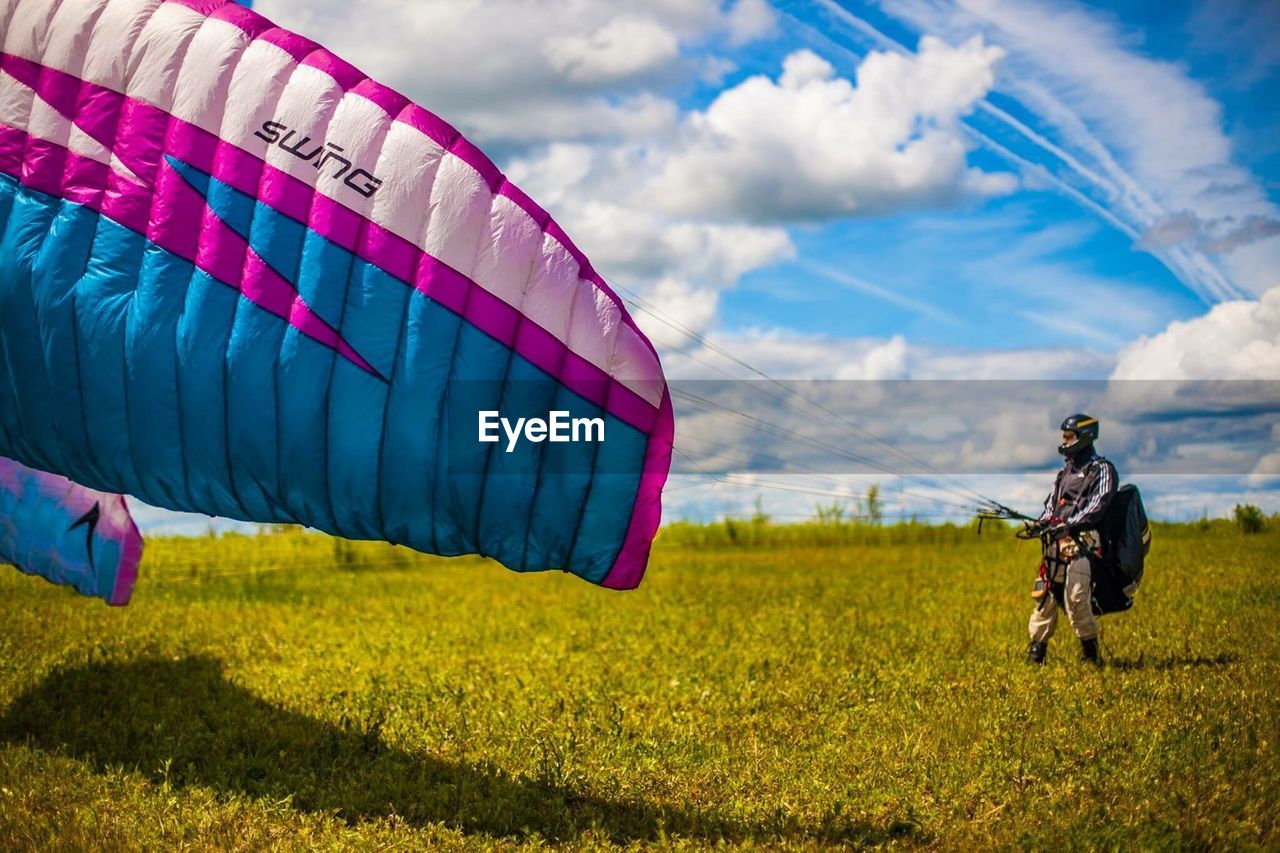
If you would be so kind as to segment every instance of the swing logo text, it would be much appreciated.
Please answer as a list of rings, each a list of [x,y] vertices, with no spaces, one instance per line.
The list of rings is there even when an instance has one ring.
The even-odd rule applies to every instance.
[[[314,161],[313,166],[317,171],[330,170],[332,179],[342,180],[345,185],[366,198],[371,198],[382,184],[382,180],[363,168],[353,168],[353,162],[344,155],[345,149],[332,142],[313,141],[309,135],[300,135],[282,122],[269,120],[263,122],[261,127],[254,135],[272,145],[277,146],[305,163]],[[306,150],[314,144],[314,149]]]

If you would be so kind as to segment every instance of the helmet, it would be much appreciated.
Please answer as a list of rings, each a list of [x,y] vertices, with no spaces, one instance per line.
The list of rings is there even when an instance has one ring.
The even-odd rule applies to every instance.
[[[1060,430],[1075,432],[1076,438],[1073,442],[1061,444],[1058,449],[1060,454],[1067,456],[1072,456],[1091,447],[1099,436],[1099,421],[1095,418],[1083,413],[1076,413],[1063,420]]]

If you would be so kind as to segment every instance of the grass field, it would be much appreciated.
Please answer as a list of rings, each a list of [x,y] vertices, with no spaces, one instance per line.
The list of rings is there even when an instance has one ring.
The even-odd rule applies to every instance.
[[[1226,526],[1160,528],[1136,609],[1103,620],[1104,670],[1083,668],[1069,630],[1059,635],[1042,670],[1022,664],[1035,553],[1005,535],[904,527],[829,536],[803,531],[674,528],[660,542],[647,581],[636,593],[610,593],[560,574],[519,576],[475,559],[441,560],[303,534],[150,542],[133,604],[115,610],[7,569],[0,573],[0,849],[99,846],[460,848],[641,845],[694,848],[725,844],[768,848],[838,846],[1096,848],[1280,848],[1280,534],[1246,536]]]

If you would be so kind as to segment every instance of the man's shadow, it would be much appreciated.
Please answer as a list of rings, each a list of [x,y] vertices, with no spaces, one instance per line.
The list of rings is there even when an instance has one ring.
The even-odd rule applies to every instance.
[[[773,820],[747,824],[706,809],[583,794],[563,785],[514,776],[497,767],[449,761],[388,746],[375,725],[339,726],[277,707],[227,680],[216,658],[197,656],[175,660],[147,659],[126,663],[96,663],[55,671],[11,704],[0,721],[0,739],[83,758],[98,771],[121,766],[177,787],[193,783],[225,793],[290,799],[295,809],[334,812],[349,824],[394,815],[413,824],[441,823],[467,833],[510,838],[537,835],[546,840],[570,840],[592,828],[617,844],[675,836],[717,841],[805,840],[830,843],[879,844],[896,837],[923,840],[915,826],[899,822],[880,827],[851,821],[838,813],[809,826],[779,812]]]

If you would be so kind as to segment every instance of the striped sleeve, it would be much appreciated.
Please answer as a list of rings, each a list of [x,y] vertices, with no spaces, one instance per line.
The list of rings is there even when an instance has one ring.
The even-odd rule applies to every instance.
[[[1105,513],[1117,489],[1117,478],[1114,466],[1104,458],[1099,463],[1077,508],[1065,522],[1071,527],[1085,529],[1096,527]]]
[[[1038,520],[1043,522],[1049,520],[1053,517],[1056,506],[1056,498],[1061,478],[1061,471],[1055,478],[1054,484],[1044,501],[1043,510]]]

